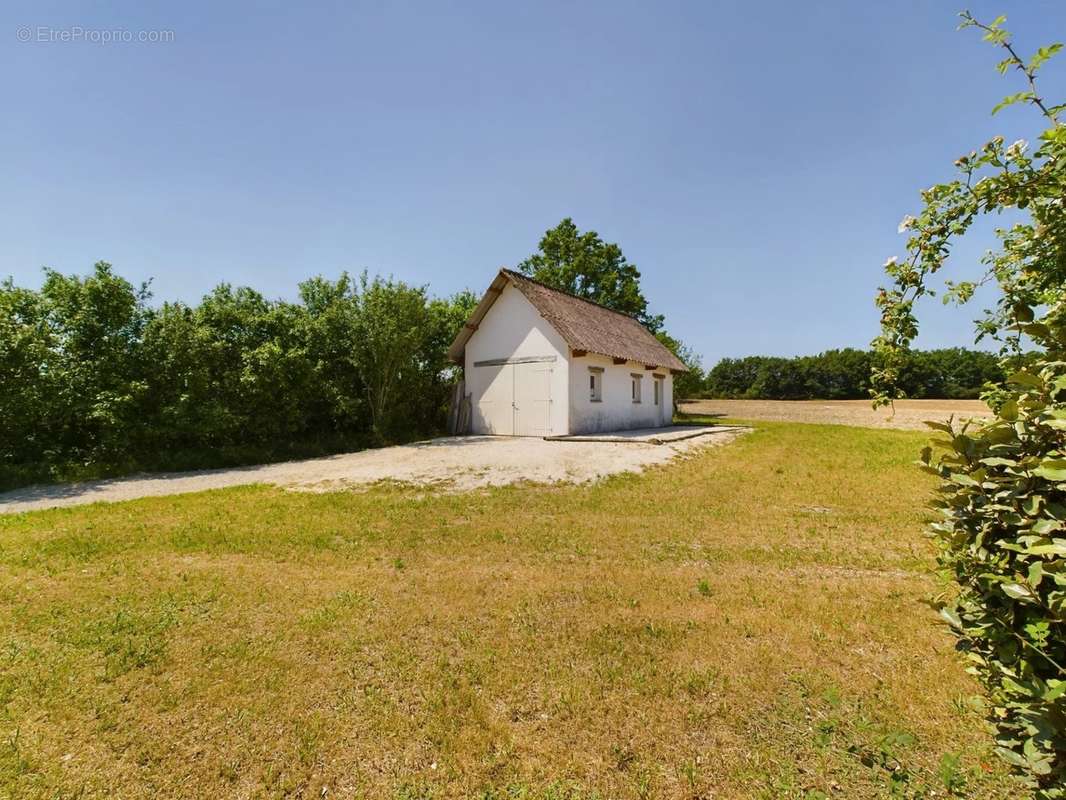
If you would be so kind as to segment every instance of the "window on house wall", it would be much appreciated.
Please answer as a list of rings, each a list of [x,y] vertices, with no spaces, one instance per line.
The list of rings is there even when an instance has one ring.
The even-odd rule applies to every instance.
[[[589,373],[589,380],[590,402],[602,402],[602,389],[603,373],[602,369],[596,368],[590,368]]]
[[[631,374],[631,385],[632,403],[641,403],[641,383],[643,375]]]
[[[656,378],[654,381],[654,404],[658,407],[661,403],[661,397],[662,385],[660,379]]]

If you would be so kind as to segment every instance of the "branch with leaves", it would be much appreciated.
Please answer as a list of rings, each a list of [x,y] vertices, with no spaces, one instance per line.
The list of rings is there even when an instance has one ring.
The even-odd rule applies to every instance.
[[[975,337],[999,340],[1004,355],[1019,351],[1024,336],[1038,347],[1038,359],[994,388],[986,397],[997,416],[982,424],[929,423],[938,433],[921,455],[923,467],[941,479],[934,504],[941,517],[931,528],[942,576],[952,585],[943,596],[941,614],[954,630],[969,667],[986,688],[998,752],[1040,800],[1066,797],[1066,576],[1066,210],[1066,127],[1058,120],[1064,105],[1049,105],[1036,89],[1039,70],[1063,45],[1042,46],[1028,61],[1019,56],[1001,17],[986,25],[964,11],[960,28],[975,28],[1008,56],[998,64],[999,73],[1021,71],[1029,88],[1006,97],[992,112],[1019,103],[1031,104],[1049,123],[1034,151],[1020,138],[1008,146],[1000,135],[955,161],[959,177],[923,190],[921,212],[904,218],[899,231],[909,233],[905,259],[890,258],[884,267],[892,283],[877,292],[883,330],[873,344],[878,365],[871,376],[875,406],[900,398],[900,369],[920,328],[914,307],[923,296],[936,294],[929,281],[948,265],[953,245],[981,218],[1010,209],[1024,220],[995,230],[1000,246],[982,259],[983,268],[977,278],[947,281],[944,302],[969,303],[979,285],[995,284],[1000,298],[975,325]]]

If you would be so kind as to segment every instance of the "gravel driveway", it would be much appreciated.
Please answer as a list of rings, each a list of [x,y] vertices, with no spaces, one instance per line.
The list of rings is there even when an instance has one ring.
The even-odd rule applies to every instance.
[[[731,441],[740,431],[723,429],[692,438],[658,444],[639,441],[548,441],[542,439],[480,436],[448,437],[408,445],[370,450],[315,459],[231,469],[155,474],[147,476],[24,488],[0,494],[0,514],[104,501],[109,502],[259,483],[304,491],[329,491],[386,481],[435,486],[456,491],[528,481],[542,483],[590,481],[619,472],[639,472],[647,466],[664,463],[681,454]]]

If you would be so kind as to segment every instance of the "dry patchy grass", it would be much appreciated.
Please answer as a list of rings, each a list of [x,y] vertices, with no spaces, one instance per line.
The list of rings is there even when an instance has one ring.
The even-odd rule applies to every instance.
[[[682,401],[681,407],[686,413],[729,417],[738,419],[848,425],[879,428],[927,431],[926,420],[946,421],[950,417],[961,419],[989,416],[991,412],[986,404],[978,400],[924,399],[920,400],[906,399],[895,401],[890,408],[873,409],[870,400],[811,400],[807,401],[713,399]]]
[[[456,496],[392,489],[315,495],[252,487],[0,518],[0,792],[22,797],[86,797],[697,798],[1017,796],[992,757],[949,637],[922,601],[936,590],[920,530],[927,480],[908,464],[921,440],[917,434],[824,426],[764,424],[740,441],[649,472],[576,487],[512,487]]]

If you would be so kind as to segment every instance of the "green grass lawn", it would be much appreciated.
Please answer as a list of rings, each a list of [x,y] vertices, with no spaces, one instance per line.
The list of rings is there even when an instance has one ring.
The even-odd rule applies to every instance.
[[[971,681],[955,658],[952,639],[925,601],[937,592],[930,547],[921,534],[930,479],[911,466],[923,435],[827,426],[762,423],[740,441],[640,475],[616,477],[593,486],[513,487],[456,496],[389,487],[361,493],[304,494],[254,487],[0,517],[0,797],[747,798],[1018,797],[992,755]]]

